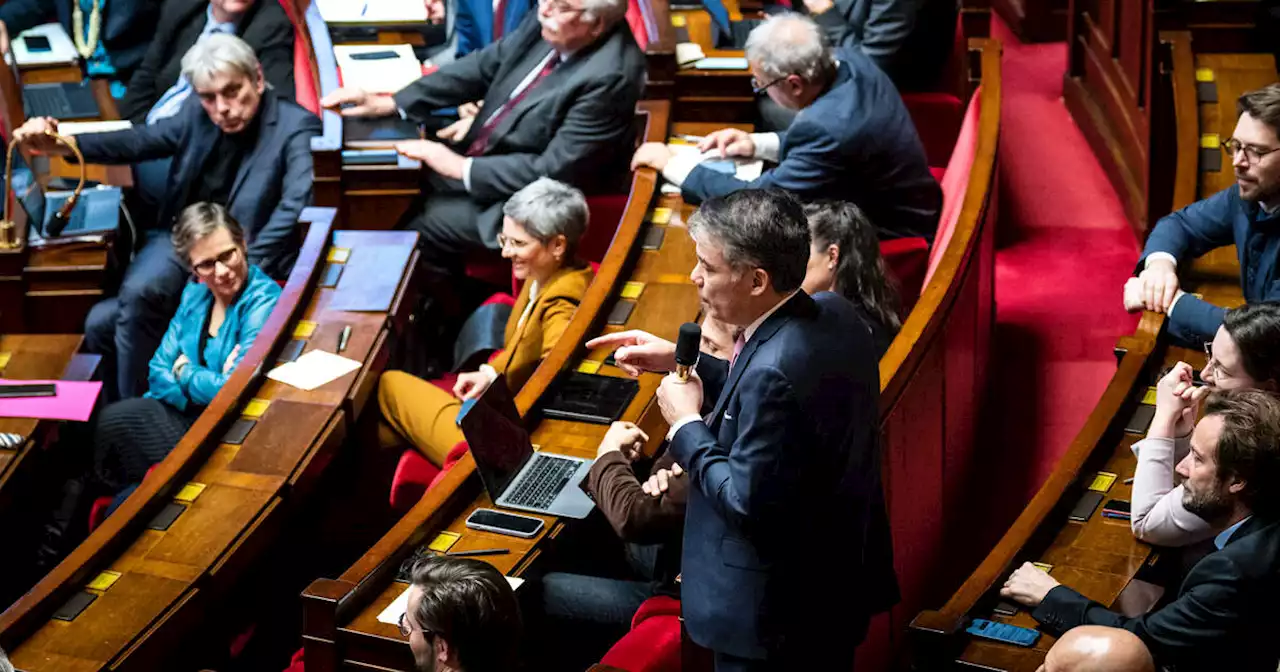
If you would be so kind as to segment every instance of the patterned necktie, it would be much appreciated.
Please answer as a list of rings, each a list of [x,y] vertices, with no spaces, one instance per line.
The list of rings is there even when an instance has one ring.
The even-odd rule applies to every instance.
[[[466,151],[467,157],[474,157],[483,155],[487,149],[493,132],[505,117],[510,114],[529,93],[554,70],[561,59],[553,53],[546,63],[525,88],[516,95],[512,97],[491,117],[484,124]]]

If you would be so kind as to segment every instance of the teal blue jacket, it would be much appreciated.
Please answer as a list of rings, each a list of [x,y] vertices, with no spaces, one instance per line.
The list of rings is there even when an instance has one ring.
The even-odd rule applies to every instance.
[[[149,389],[145,396],[163,401],[183,412],[190,406],[207,407],[230,375],[223,373],[223,365],[235,347],[240,346],[236,361],[237,365],[253,345],[258,334],[266,323],[281,293],[280,286],[255,265],[249,265],[249,276],[240,295],[228,310],[217,336],[206,339],[203,357],[199,351],[202,332],[213,305],[213,293],[203,284],[191,282],[184,289],[178,309],[149,365]],[[190,363],[182,369],[180,376],[175,376],[172,369],[179,355],[186,355]]]

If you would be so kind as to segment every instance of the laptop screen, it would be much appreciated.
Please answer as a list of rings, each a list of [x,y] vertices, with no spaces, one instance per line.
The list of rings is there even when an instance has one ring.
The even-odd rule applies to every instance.
[[[530,438],[503,377],[499,376],[476,401],[464,403],[458,422],[468,443],[481,479],[493,500],[497,500],[533,453]]]
[[[27,212],[29,222],[28,227],[33,230],[42,230],[45,221],[46,201],[43,189],[36,180],[36,176],[27,163],[20,150],[13,153],[12,180],[12,188],[19,205]]]

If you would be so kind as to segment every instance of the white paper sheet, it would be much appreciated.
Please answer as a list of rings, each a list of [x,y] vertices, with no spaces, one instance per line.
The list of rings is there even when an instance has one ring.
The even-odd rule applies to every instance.
[[[749,67],[748,60],[744,57],[707,57],[696,62],[693,67],[699,70],[747,70]]]
[[[89,121],[85,122],[63,121],[58,122],[58,133],[69,136],[81,134],[108,132],[131,129],[132,123],[128,120],[113,120],[109,121]]]
[[[406,588],[394,601],[377,616],[377,621],[392,625],[398,625],[401,615],[407,611],[409,588]],[[520,586],[524,583],[524,579],[520,578],[507,576],[506,579],[513,590],[518,590]]]
[[[379,93],[394,93],[422,77],[422,69],[421,62],[417,60],[410,44],[395,44],[393,45],[338,45],[334,47],[335,59],[341,71],[343,84],[350,86],[358,86],[364,90]],[[379,52],[394,51],[398,57],[375,60],[357,60],[352,58],[352,54]]]
[[[321,16],[326,22],[347,23],[370,22],[424,22],[428,19],[425,4],[422,0],[316,0],[316,4]]]
[[[17,64],[21,66],[28,65],[41,65],[65,63],[75,63],[78,59],[78,55],[69,35],[60,23],[54,22],[33,27],[20,33],[12,42],[12,49]],[[26,48],[25,36],[39,36],[48,39],[50,47],[48,51],[31,51]]]
[[[321,350],[311,350],[292,362],[288,362],[277,367],[268,373],[268,378],[305,390],[312,390],[360,368],[361,363],[354,360]]]
[[[741,158],[732,158],[735,165],[734,177],[740,180],[751,181],[759,177],[763,171],[763,161],[759,159]],[[668,144],[668,148],[672,151],[673,155],[693,155],[698,156],[700,162],[724,160],[714,153],[699,153],[695,145],[683,144]],[[681,190],[678,186],[665,181],[660,189],[663,194],[679,194]]]

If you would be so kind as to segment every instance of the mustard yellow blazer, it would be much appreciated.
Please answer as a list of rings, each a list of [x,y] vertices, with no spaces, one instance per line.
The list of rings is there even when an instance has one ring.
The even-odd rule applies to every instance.
[[[503,351],[489,363],[497,371],[505,375],[508,387],[515,393],[523,386],[543,358],[547,356],[565,331],[594,276],[592,269],[587,266],[580,268],[562,268],[550,277],[544,287],[540,287],[532,307],[529,307],[530,281],[525,283],[514,305],[506,326]],[[527,310],[528,314],[522,324],[520,318]]]

